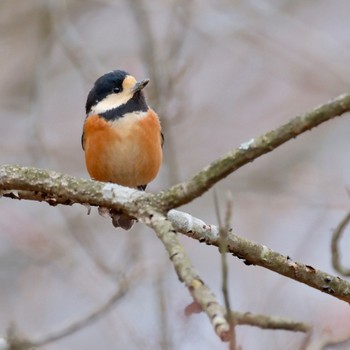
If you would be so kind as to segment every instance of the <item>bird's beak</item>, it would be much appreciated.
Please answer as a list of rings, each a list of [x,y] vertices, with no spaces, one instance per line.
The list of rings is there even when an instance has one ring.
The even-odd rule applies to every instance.
[[[135,83],[135,84],[132,89],[132,93],[134,93],[140,91],[148,84],[150,80],[149,79],[145,79],[143,80]]]

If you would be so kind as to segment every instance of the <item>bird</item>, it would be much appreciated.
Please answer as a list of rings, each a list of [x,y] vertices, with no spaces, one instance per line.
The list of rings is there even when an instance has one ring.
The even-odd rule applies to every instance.
[[[151,80],[147,79],[137,81],[135,77],[123,70],[114,70],[99,77],[88,94],[85,108],[86,114],[81,141],[85,156],[85,164],[90,177],[94,180],[113,183],[145,191],[147,185],[156,177],[160,169],[163,157],[162,150],[164,139],[159,118],[155,111],[148,106],[143,90]],[[132,227],[135,220],[126,214],[116,212],[111,209],[110,214],[114,226],[128,230]]]

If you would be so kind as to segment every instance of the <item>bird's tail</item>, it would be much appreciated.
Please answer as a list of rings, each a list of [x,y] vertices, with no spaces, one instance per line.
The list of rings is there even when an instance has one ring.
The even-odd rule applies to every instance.
[[[104,217],[109,217],[112,219],[112,223],[114,227],[118,228],[120,227],[124,229],[125,230],[130,230],[135,222],[137,220],[128,215],[115,211],[115,210],[102,207],[99,207],[98,210],[99,214]]]
[[[137,220],[133,218],[126,214],[113,212],[111,210],[110,216],[111,214],[112,222],[113,226],[117,228],[120,227],[124,229],[125,230],[130,230],[136,221]]]

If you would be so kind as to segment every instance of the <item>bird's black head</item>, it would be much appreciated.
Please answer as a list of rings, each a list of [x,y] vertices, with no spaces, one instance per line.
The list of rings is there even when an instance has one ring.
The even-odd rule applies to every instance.
[[[118,109],[126,105],[132,104],[132,106],[135,111],[139,110],[143,110],[147,107],[142,90],[150,81],[147,79],[137,82],[135,78],[125,71],[119,70],[115,70],[103,75],[97,79],[93,87],[89,93],[86,104],[86,114],[92,113],[103,114],[109,111]],[[128,111],[131,107],[131,106],[128,106]]]

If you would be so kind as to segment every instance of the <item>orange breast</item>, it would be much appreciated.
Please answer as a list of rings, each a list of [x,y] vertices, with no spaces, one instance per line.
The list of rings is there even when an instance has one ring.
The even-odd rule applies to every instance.
[[[84,126],[84,137],[85,159],[88,172],[93,179],[106,182],[111,182],[130,187],[135,187],[147,184],[155,178],[159,170],[162,160],[162,154],[160,130],[159,118],[150,108],[146,115],[131,113],[122,118],[112,121],[108,121],[96,115],[90,116],[86,119]]]

